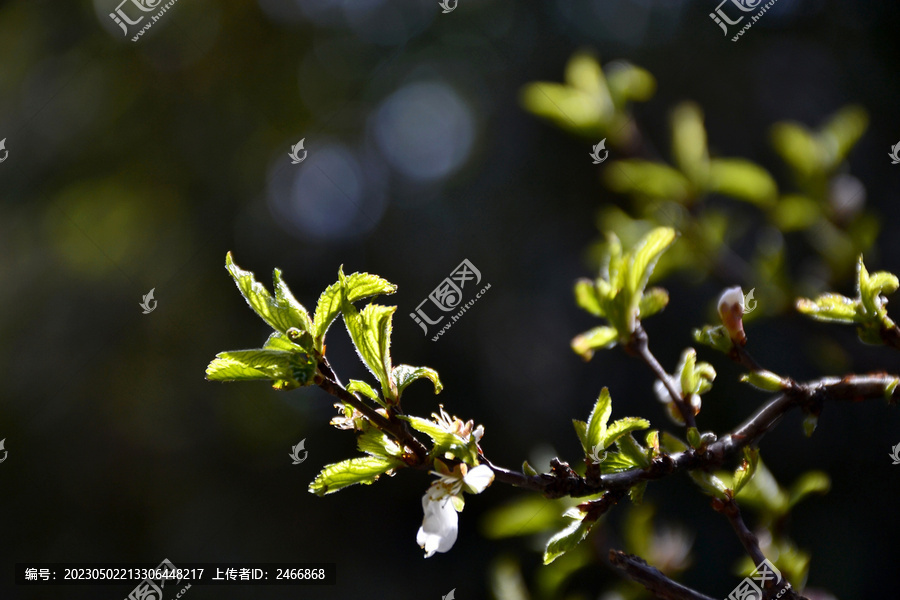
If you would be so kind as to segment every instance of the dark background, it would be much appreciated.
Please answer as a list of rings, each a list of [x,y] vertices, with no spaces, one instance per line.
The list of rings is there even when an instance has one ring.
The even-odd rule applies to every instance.
[[[571,337],[595,324],[573,304],[572,282],[593,272],[584,252],[597,237],[595,210],[612,199],[587,155],[591,146],[526,113],[519,105],[519,89],[533,80],[561,81],[567,58],[580,49],[637,63],[657,76],[658,92],[634,110],[644,132],[660,148],[668,147],[667,111],[687,98],[704,107],[710,146],[717,155],[750,157],[784,180],[765,133],[775,121],[793,119],[814,127],[843,105],[856,102],[870,111],[870,128],[848,161],[867,188],[868,207],[883,217],[881,238],[866,258],[870,268],[898,271],[900,170],[884,154],[900,139],[898,6],[888,2],[782,0],[736,44],[709,21],[713,0],[461,1],[454,12],[442,15],[436,0],[260,0],[256,2],[179,1],[135,44],[108,19],[114,1],[57,1],[0,2],[0,132],[10,156],[0,167],[0,434],[10,455],[0,468],[0,598],[122,598],[131,587],[14,587],[12,564],[24,561],[336,562],[339,584],[331,588],[191,588],[189,598],[438,598],[455,587],[457,599],[488,597],[486,564],[518,543],[485,541],[477,528],[483,511],[523,494],[499,484],[467,502],[453,551],[424,560],[414,538],[422,517],[420,499],[431,479],[413,471],[320,499],[305,490],[321,466],[355,455],[353,436],[330,427],[332,400],[317,388],[279,394],[263,383],[221,385],[204,381],[204,368],[217,351],[261,346],[268,329],[245,305],[223,267],[226,250],[268,285],[272,267],[280,267],[298,299],[310,309],[339,269],[374,272],[399,285],[393,342],[394,362],[436,367],[446,387],[437,399],[422,382],[405,394],[406,409],[426,417],[441,401],[452,413],[485,425],[484,450],[495,463],[515,467],[536,452],[580,460],[570,418],[585,418],[601,386],[611,387],[615,417],[633,413],[674,431],[652,393],[652,378],[639,363],[615,350],[584,364],[567,348]],[[846,600],[896,595],[897,476],[886,454],[900,439],[899,412],[875,402],[827,407],[814,437],[801,436],[798,415],[791,415],[762,443],[763,458],[784,484],[813,467],[832,474],[832,491],[804,502],[793,515],[790,534],[813,555],[809,582]],[[742,550],[729,528],[685,477],[652,485],[646,494],[666,519],[695,531],[694,566],[683,579],[713,597],[724,597],[740,579],[731,571]],[[785,315],[752,325],[751,348],[769,366],[801,380],[822,375],[813,361],[823,335],[837,339],[852,353],[848,371],[899,370],[896,354],[861,346],[850,331]],[[406,315],[465,257],[478,267],[491,290],[436,343]],[[721,288],[730,282],[688,283],[673,277],[670,308],[647,323],[652,346],[670,371]],[[701,349],[720,371],[716,388],[704,400],[703,427],[725,432],[766,397],[734,382],[738,369]],[[329,357],[342,379],[365,376],[341,326],[328,336]],[[583,579],[596,596],[618,579],[600,565]],[[309,154],[303,165],[291,165],[286,152],[303,137]],[[309,459],[292,467],[289,448],[305,437]],[[159,307],[145,316],[137,304],[152,287]],[[521,553],[526,572],[538,568],[539,554]]]

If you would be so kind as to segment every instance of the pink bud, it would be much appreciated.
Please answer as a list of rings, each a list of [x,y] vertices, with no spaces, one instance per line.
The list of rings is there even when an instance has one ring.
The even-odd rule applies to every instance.
[[[747,339],[743,327],[742,317],[744,308],[744,298],[742,290],[739,286],[725,289],[721,296],[718,305],[718,311],[723,324],[728,332],[730,337],[734,343],[742,346],[746,344]]]

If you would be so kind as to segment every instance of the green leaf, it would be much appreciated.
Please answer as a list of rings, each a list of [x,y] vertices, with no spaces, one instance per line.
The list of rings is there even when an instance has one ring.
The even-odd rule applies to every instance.
[[[413,429],[429,436],[434,443],[433,456],[441,456],[447,453],[471,465],[476,464],[478,455],[475,440],[471,436],[468,443],[458,435],[447,431],[433,421],[419,417],[399,415],[398,418],[408,421]]]
[[[741,159],[716,159],[711,161],[709,172],[709,187],[710,191],[729,196],[765,208],[775,205],[778,195],[777,184],[767,171],[755,163]]]
[[[289,336],[277,331],[270,335],[263,347],[264,350],[274,350],[288,352],[312,353],[309,345],[301,345],[291,340]]]
[[[771,136],[773,145],[776,150],[789,165],[803,177],[808,177],[817,171],[822,171],[823,153],[821,146],[811,133],[801,125],[789,122],[777,123],[773,128]]]
[[[819,471],[810,471],[802,475],[791,487],[789,494],[788,509],[792,508],[807,496],[814,493],[825,494],[830,490],[830,478],[826,473]]]
[[[662,432],[661,437],[661,446],[665,452],[672,454],[687,451],[689,447],[683,441],[667,432]]]
[[[784,232],[798,231],[807,229],[814,225],[823,214],[823,208],[819,203],[809,197],[795,194],[789,194],[782,197],[774,207],[770,214],[776,225]]]
[[[828,159],[825,166],[830,170],[838,166],[848,155],[850,151],[866,131],[869,119],[865,109],[857,106],[849,106],[843,108],[834,115],[822,128],[820,135],[822,145],[828,149]]]
[[[558,126],[566,130],[585,134],[603,127],[609,118],[609,110],[596,101],[596,96],[569,86],[548,82],[535,82],[524,86],[521,95],[521,103],[524,108],[535,115],[551,120]]]
[[[699,448],[701,443],[700,433],[696,427],[691,427],[687,429],[687,438],[688,442],[692,448]]]
[[[342,306],[343,317],[349,333],[359,355],[364,363],[380,382],[385,397],[396,398],[396,393],[389,375],[391,371],[390,343],[392,315],[397,308],[372,304],[367,305],[360,313],[353,306],[346,302]]]
[[[317,342],[317,349],[321,351],[322,347],[322,342],[328,329],[340,313],[343,299],[341,282],[339,281],[327,287],[320,296],[317,305],[314,318],[314,335]]]
[[[733,491],[736,496],[741,490],[754,476],[758,464],[759,452],[759,448],[752,448],[744,447],[743,452],[744,458],[740,467],[734,472],[733,481]]]
[[[820,321],[850,324],[856,322],[858,301],[833,293],[828,293],[820,296],[815,300],[801,298],[797,300],[796,307],[798,311]]]
[[[587,430],[587,422],[575,419],[572,419],[574,429],[579,440],[586,453],[592,451],[588,445]]]
[[[633,258],[629,267],[627,278],[627,286],[629,290],[638,300],[644,289],[660,256],[668,249],[678,236],[674,229],[667,227],[659,227],[649,232],[637,245],[632,251]]]
[[[701,109],[695,103],[685,102],[676,107],[671,116],[672,138],[672,154],[676,164],[694,185],[701,188],[705,187],[708,176],[709,162],[706,133]]]
[[[616,441],[619,453],[625,456],[640,468],[645,469],[650,466],[647,449],[643,448],[630,434],[620,436]]]
[[[549,564],[567,552],[571,550],[587,537],[591,530],[598,521],[598,519],[590,520],[586,517],[581,520],[575,521],[566,528],[555,535],[548,542],[543,557],[543,561],[544,565]]]
[[[605,460],[600,465],[601,472],[604,474],[608,474],[626,471],[636,468],[640,468],[638,464],[634,462],[630,457],[618,452],[608,452]]]
[[[607,427],[606,431],[599,442],[604,450],[617,441],[623,436],[632,432],[649,428],[650,424],[646,419],[635,417],[626,417],[615,421]]]
[[[658,287],[654,287],[647,290],[642,294],[639,305],[639,315],[642,320],[663,310],[667,305],[669,301],[669,294],[665,289]]]
[[[500,539],[541,533],[551,527],[557,526],[559,519],[559,508],[561,504],[559,500],[552,500],[539,496],[524,496],[513,501],[490,510],[481,523],[481,531],[488,539]]]
[[[776,374],[766,370],[759,370],[743,375],[740,380],[764,391],[774,392],[786,390],[789,384]]]
[[[605,316],[594,282],[588,279],[581,279],[576,282],[574,289],[577,305],[591,314],[598,317]]]
[[[409,365],[401,364],[393,368],[391,372],[391,379],[397,390],[398,397],[402,394],[406,387],[414,381],[421,378],[429,379],[433,384],[435,394],[439,394],[442,391],[443,387],[436,370],[426,367],[413,367]]]
[[[648,481],[641,481],[629,488],[628,494],[631,501],[636,505],[642,504],[642,500],[647,486]]]
[[[686,201],[692,194],[691,183],[677,170],[664,164],[636,159],[612,161],[609,167],[603,171],[603,177],[606,184],[611,190],[617,193],[627,194],[641,198],[672,201],[680,204]]]
[[[522,472],[526,475],[530,476],[534,476],[539,473],[529,464],[527,460],[523,461],[522,468]]]
[[[681,360],[681,365],[680,382],[682,394],[686,396],[697,393],[700,385],[700,377],[696,370],[696,352],[693,348],[689,348],[683,352]]]
[[[731,351],[733,343],[725,327],[721,325],[715,326],[706,325],[701,329],[693,329],[693,337],[696,342],[713,348],[723,353],[727,354]]]
[[[616,345],[618,337],[618,333],[615,328],[608,326],[598,326],[573,338],[571,344],[571,348],[579,355],[586,360],[591,360],[596,349],[607,349]]]
[[[727,487],[716,475],[699,470],[691,470],[689,473],[691,477],[706,494],[725,500]]]
[[[803,418],[802,426],[805,436],[809,438],[813,435],[818,423],[818,416],[813,414],[808,414]]]
[[[381,475],[404,464],[402,461],[398,460],[373,456],[350,459],[326,466],[316,477],[309,487],[309,491],[319,496],[326,495],[355,484],[371,484]]]
[[[643,69],[625,61],[617,61],[606,66],[605,71],[608,86],[615,105],[622,108],[627,101],[646,101],[652,97],[656,89],[656,81],[652,74]]]
[[[403,452],[402,448],[393,440],[390,437],[374,427],[370,427],[358,437],[357,441],[358,449],[367,454],[383,458],[394,458],[400,460]]]
[[[585,437],[586,444],[584,448],[585,452],[591,452],[596,445],[601,444],[607,433],[607,423],[611,413],[611,399],[608,388],[604,387],[601,392],[593,408],[590,416],[587,422],[587,429]],[[603,450],[607,447],[603,445]]]
[[[206,372],[207,379],[213,381],[234,381],[272,379],[274,389],[291,389],[312,383],[316,370],[316,362],[308,355],[303,353],[261,349],[220,352],[208,366]]]
[[[346,389],[352,393],[360,393],[384,406],[384,403],[374,389],[367,383],[363,381],[350,379]]]
[[[353,302],[378,295],[388,295],[397,292],[397,286],[376,275],[363,272],[355,272],[344,279],[344,290],[347,301]]]
[[[253,273],[242,269],[233,262],[232,253],[226,254],[226,268],[233,278],[238,288],[250,307],[274,329],[285,334],[291,328],[296,328],[305,332],[311,331],[312,325],[309,315],[305,308],[297,302],[282,279],[280,271],[275,269],[274,276],[276,295],[274,299],[261,283],[257,282]]]

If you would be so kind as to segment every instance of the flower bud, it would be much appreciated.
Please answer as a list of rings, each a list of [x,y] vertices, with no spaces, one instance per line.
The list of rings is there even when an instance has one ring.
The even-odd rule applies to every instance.
[[[732,342],[741,346],[745,345],[747,340],[743,327],[742,317],[744,308],[744,298],[742,290],[739,285],[725,290],[720,297],[718,305],[718,312],[724,326],[728,332]]]

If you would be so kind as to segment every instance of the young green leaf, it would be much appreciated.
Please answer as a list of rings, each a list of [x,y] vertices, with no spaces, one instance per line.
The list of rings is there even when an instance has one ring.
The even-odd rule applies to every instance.
[[[369,455],[384,458],[402,459],[402,448],[392,439],[386,434],[380,431],[374,427],[370,427],[360,435],[357,440],[357,445],[359,450]]]
[[[709,187],[710,191],[736,198],[763,208],[773,207],[778,200],[778,190],[776,182],[766,170],[753,162],[741,159],[713,159],[709,165]]]
[[[343,317],[349,333],[359,355],[363,362],[381,383],[383,393],[386,398],[396,398],[396,391],[389,375],[392,370],[390,352],[391,320],[396,307],[369,304],[360,313],[349,303],[345,302],[342,307]]]
[[[740,380],[764,391],[775,392],[787,389],[788,383],[776,374],[766,370],[760,370],[751,372],[742,376]]]
[[[735,470],[733,478],[733,490],[735,495],[739,494],[742,488],[753,478],[758,464],[759,452],[759,448],[754,448],[744,447],[743,452],[744,458],[741,465]]]
[[[384,403],[374,389],[367,383],[363,381],[350,379],[346,389],[352,393],[360,393],[384,406]]]
[[[639,316],[643,319],[658,313],[666,307],[669,301],[669,294],[664,288],[654,287],[645,291],[640,298],[639,307]]]
[[[633,257],[629,265],[627,277],[627,288],[635,299],[634,303],[636,307],[645,288],[655,266],[660,257],[671,245],[675,241],[677,234],[674,229],[667,227],[660,227],[648,232],[631,252]]]
[[[404,465],[402,461],[390,458],[370,456],[348,459],[334,464],[328,465],[319,473],[309,487],[309,491],[319,496],[326,495],[355,484],[371,484],[388,471]]]
[[[272,379],[274,389],[292,389],[312,383],[316,370],[316,363],[309,355],[298,352],[288,352],[276,350],[254,349],[219,353],[208,366],[206,372],[207,379],[213,381],[234,381]]]
[[[690,102],[684,102],[674,109],[671,117],[672,139],[672,154],[676,164],[695,186],[702,189],[707,185],[709,166],[706,132],[700,107]]]
[[[588,444],[587,431],[587,422],[575,419],[572,419],[574,429],[579,440],[582,446],[586,453],[590,453],[591,449]]]
[[[714,326],[706,325],[701,329],[697,329],[693,330],[693,337],[696,342],[713,348],[728,355],[732,348],[733,343],[727,330],[722,325]]]
[[[546,566],[564,554],[572,549],[585,539],[599,519],[590,520],[586,517],[580,520],[576,520],[563,530],[559,532],[548,541],[543,557],[543,562]]]
[[[620,452],[608,452],[605,460],[600,465],[601,473],[606,474],[615,473],[625,471],[636,468],[640,468],[640,465],[633,460],[628,456]]]
[[[309,314],[303,306],[298,303],[282,280],[280,271],[276,269],[274,273],[276,295],[274,299],[261,283],[257,282],[253,273],[242,269],[234,263],[231,251],[226,256],[226,268],[233,278],[238,288],[250,307],[275,330],[285,333],[292,327],[307,332],[311,330],[312,326]]]
[[[577,305],[591,314],[598,317],[605,316],[600,299],[593,281],[586,279],[581,279],[576,282],[574,290]]]
[[[850,324],[856,322],[858,301],[851,299],[839,294],[829,293],[820,296],[815,300],[801,298],[797,300],[796,305],[797,310],[820,321]]]
[[[828,475],[821,471],[811,471],[803,474],[791,487],[789,492],[788,509],[790,509],[807,496],[814,493],[824,494],[828,492],[830,488],[830,479]]]
[[[660,439],[660,445],[664,451],[670,454],[688,451],[688,446],[683,441],[667,432],[662,432]]]
[[[599,326],[575,337],[571,342],[572,349],[579,355],[587,361],[592,358],[595,350],[602,349],[607,349],[616,345],[618,338],[618,333],[615,328],[607,326]]]
[[[607,423],[611,413],[611,399],[608,388],[604,387],[601,392],[594,406],[590,416],[587,422],[587,428],[585,436],[586,443],[584,447],[585,452],[591,452],[595,446],[601,443],[606,435],[607,429]]]
[[[727,487],[716,475],[700,470],[691,470],[689,473],[691,477],[704,492],[709,495],[720,499],[725,500]]]
[[[635,417],[626,417],[615,421],[608,426],[599,443],[604,450],[622,437],[634,431],[643,430],[649,428],[650,424],[646,419]]]
[[[687,431],[687,438],[688,442],[692,448],[698,448],[701,443],[701,438],[698,429],[695,427],[690,427]]]
[[[326,333],[330,326],[340,313],[343,299],[342,288],[340,281],[328,286],[324,292],[320,295],[315,312],[313,332],[316,340],[318,350],[322,351],[322,343]]]
[[[409,365],[402,364],[395,367],[391,370],[391,379],[397,390],[398,397],[402,394],[405,388],[415,380],[424,378],[430,380],[433,384],[435,394],[439,394],[443,388],[437,372],[433,369],[426,367],[413,367]]]
[[[647,449],[643,448],[630,434],[620,436],[616,441],[619,453],[625,456],[640,468],[645,469],[650,466],[650,462]]]
[[[395,293],[397,289],[396,285],[389,282],[378,276],[363,272],[355,272],[344,279],[344,290],[347,301],[353,302],[378,295],[387,295]]]

